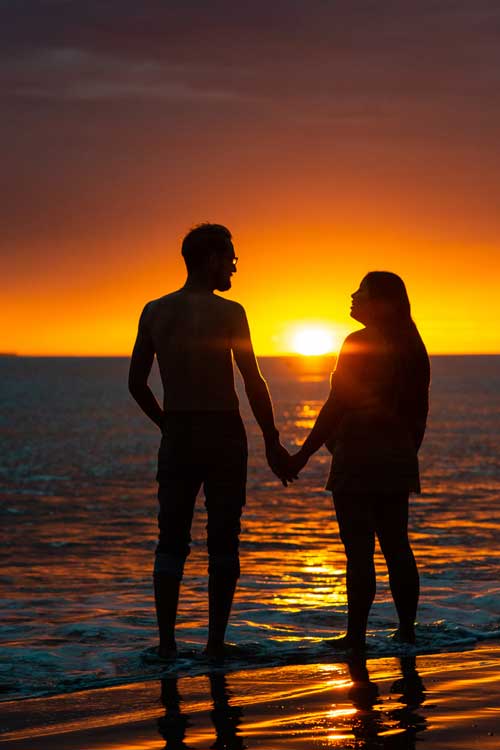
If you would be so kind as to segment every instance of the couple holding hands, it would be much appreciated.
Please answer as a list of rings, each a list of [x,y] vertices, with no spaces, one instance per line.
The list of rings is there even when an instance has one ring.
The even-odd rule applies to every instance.
[[[206,653],[218,659],[224,652],[224,638],[240,568],[239,549],[240,519],[246,496],[247,442],[234,384],[233,359],[241,373],[249,403],[262,432],[269,466],[285,485],[296,478],[312,454],[325,443],[333,456],[327,487],[331,490],[340,533],[347,557],[348,622],[346,635],[333,641],[340,649],[364,649],[368,615],[375,593],[374,545],[376,535],[388,567],[391,591],[399,618],[398,639],[412,644],[419,591],[418,572],[408,538],[408,493],[420,491],[417,454],[426,428],[430,374],[428,354],[410,314],[410,305],[403,280],[391,272],[369,272],[352,295],[351,316],[365,326],[345,339],[332,377],[330,393],[301,449],[292,457],[280,443],[269,392],[254,355],[244,307],[213,293],[228,290],[238,262],[228,228],[217,224],[202,224],[190,231],[182,242],[182,253],[188,272],[183,288],[148,303],[142,312],[130,365],[129,390],[141,409],[163,431],[158,458],[159,537],[154,564],[154,592],[160,639],[159,657],[176,658],[175,626],[180,585],[191,539],[190,532],[196,496],[203,485],[208,518],[207,537],[209,560],[209,626]],[[156,355],[164,391],[163,408],[159,405],[147,382]]]

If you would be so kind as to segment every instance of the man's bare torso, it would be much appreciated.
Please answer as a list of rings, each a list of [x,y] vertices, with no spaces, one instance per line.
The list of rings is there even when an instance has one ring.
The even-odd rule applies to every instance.
[[[239,409],[234,385],[232,349],[243,344],[246,337],[246,318],[243,308],[237,303],[222,298],[210,292],[197,292],[181,289],[151,302],[146,306],[141,322],[144,335],[150,338],[157,357],[164,390],[164,411],[210,411]]]

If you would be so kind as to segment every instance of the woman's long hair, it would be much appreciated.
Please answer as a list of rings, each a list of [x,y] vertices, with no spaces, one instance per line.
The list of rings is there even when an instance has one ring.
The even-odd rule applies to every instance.
[[[370,298],[375,301],[379,300],[384,302],[384,315],[377,320],[378,327],[386,340],[394,356],[396,391],[401,408],[407,413],[418,419],[428,412],[428,391],[430,379],[430,367],[428,354],[419,332],[411,316],[411,308],[405,284],[399,276],[391,272],[383,271],[374,271],[367,274],[364,280],[366,284]]]

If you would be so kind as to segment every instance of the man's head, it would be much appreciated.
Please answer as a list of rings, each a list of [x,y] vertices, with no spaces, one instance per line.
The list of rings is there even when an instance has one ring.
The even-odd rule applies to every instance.
[[[236,258],[230,232],[224,225],[205,223],[194,227],[185,237],[182,243],[182,252],[187,268],[188,274],[206,275],[214,289],[225,291],[231,288],[231,276],[236,270]]]

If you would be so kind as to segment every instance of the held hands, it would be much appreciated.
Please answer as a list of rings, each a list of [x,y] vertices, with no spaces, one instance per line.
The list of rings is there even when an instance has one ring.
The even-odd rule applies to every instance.
[[[266,456],[268,464],[272,471],[280,480],[285,487],[297,477],[292,475],[289,470],[289,462],[291,457],[285,447],[278,441],[270,443],[266,443]]]
[[[308,457],[303,454],[302,450],[291,456],[280,442],[277,441],[266,445],[266,457],[269,465],[274,474],[277,476],[285,487],[291,482],[298,478],[298,472],[307,464]]]
[[[289,457],[289,471],[297,476],[307,463],[309,456],[305,454],[302,448],[298,452],[293,455]]]

